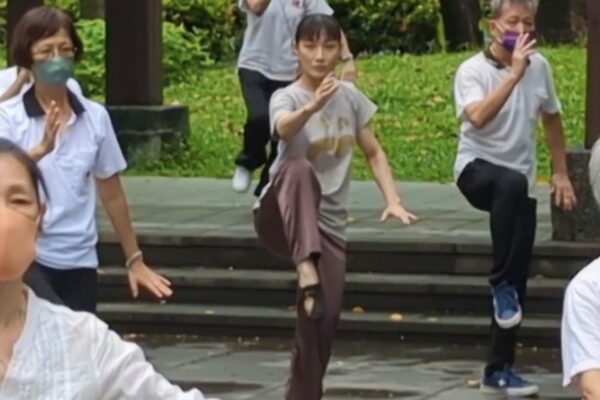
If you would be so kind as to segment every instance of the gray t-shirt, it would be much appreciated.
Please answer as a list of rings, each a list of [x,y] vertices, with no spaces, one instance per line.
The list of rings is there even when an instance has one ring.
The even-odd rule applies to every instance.
[[[535,133],[541,112],[552,114],[561,112],[561,105],[557,97],[549,63],[541,54],[536,53],[529,58],[531,62],[520,82],[516,85],[508,99],[496,117],[481,129],[476,129],[465,116],[465,110],[469,104],[482,100],[491,93],[510,72],[510,68],[500,69],[490,63],[482,52],[466,60],[457,71],[454,86],[454,94],[456,106],[456,113],[461,122],[458,150],[454,171],[456,181],[465,167],[477,157],[494,164],[513,169],[527,177],[531,189],[535,186],[536,176],[536,142]]]
[[[271,178],[277,173],[281,165],[290,159],[303,158],[309,160],[321,185],[322,195],[319,224],[322,229],[344,239],[347,216],[346,208],[349,190],[353,146],[360,131],[369,123],[378,108],[360,91],[352,83],[340,82],[340,87],[325,106],[308,120],[303,129],[289,141],[279,141],[278,155],[270,170]],[[276,92],[271,99],[270,108],[271,131],[274,132],[276,122],[284,113],[296,110],[306,104],[312,99],[313,93],[294,82],[287,87]]]
[[[334,12],[325,0],[271,0],[264,13],[260,16],[254,14],[248,9],[244,0],[238,0],[238,5],[247,14],[247,26],[245,32],[243,44],[238,61],[238,68],[249,69],[260,73],[271,80],[282,81],[291,81],[296,78],[298,71],[297,57],[293,53],[292,46],[297,27],[304,16],[312,14],[325,14],[330,15]]]

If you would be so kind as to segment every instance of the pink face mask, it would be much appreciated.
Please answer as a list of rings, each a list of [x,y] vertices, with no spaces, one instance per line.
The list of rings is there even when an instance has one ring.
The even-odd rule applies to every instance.
[[[36,254],[36,238],[38,227],[38,221],[9,208],[5,207],[0,207],[0,281],[5,282],[15,280],[23,276],[35,258]]]

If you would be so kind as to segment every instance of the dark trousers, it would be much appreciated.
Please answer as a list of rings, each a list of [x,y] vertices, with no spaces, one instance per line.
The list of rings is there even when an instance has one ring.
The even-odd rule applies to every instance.
[[[97,302],[97,270],[92,268],[83,268],[67,270],[59,270],[47,267],[36,262],[34,262],[25,275],[24,282],[33,290],[36,295],[53,303],[66,306],[75,311],[84,311],[95,313]]]
[[[527,291],[527,282],[535,237],[537,201],[528,197],[528,181],[524,175],[511,169],[496,165],[480,159],[476,159],[465,167],[457,182],[460,191],[475,208],[489,212],[494,264],[491,271],[490,282],[492,286],[505,281],[515,286],[523,310]],[[512,366],[514,362],[516,341],[518,327],[510,329],[500,329],[492,316],[491,333],[491,344],[486,371],[488,375],[507,366]]]
[[[245,69],[239,69],[239,77],[243,96],[247,111],[247,118],[243,133],[243,147],[241,152],[235,160],[236,165],[241,166],[252,171],[264,165],[255,194],[260,195],[264,186],[269,182],[269,169],[277,154],[277,142],[273,140],[270,132],[269,111],[269,104],[271,97],[276,90],[285,87],[291,83],[287,81],[274,81],[267,78],[259,72]],[[267,159],[267,146],[270,142],[270,152]]]
[[[291,375],[287,385],[285,400],[321,400],[323,393],[323,378],[327,369],[341,313],[345,280],[345,268],[346,264],[345,241],[321,230],[318,225],[319,206],[321,197],[320,185],[308,161],[299,159],[286,162],[281,168],[261,201],[260,207],[255,214],[255,226],[260,239],[270,252],[294,263],[295,267],[309,258],[315,259],[321,285],[324,293],[325,313],[324,318],[316,322],[308,317],[304,308],[302,295],[298,292],[297,305],[297,320],[291,366]]]

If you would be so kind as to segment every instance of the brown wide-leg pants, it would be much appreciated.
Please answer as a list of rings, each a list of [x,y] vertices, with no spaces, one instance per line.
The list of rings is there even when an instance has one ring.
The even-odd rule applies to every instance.
[[[285,396],[285,400],[321,400],[323,393],[323,380],[327,367],[342,308],[346,258],[344,241],[320,229],[318,225],[319,206],[321,197],[320,185],[309,162],[303,159],[295,159],[287,162],[281,167],[261,201],[260,207],[255,213],[255,227],[261,241],[271,253],[292,261],[295,266],[310,258],[314,259],[324,293],[325,311],[324,318],[318,321],[311,320],[305,312],[302,295],[298,291],[297,304],[297,320],[291,366],[291,373]]]

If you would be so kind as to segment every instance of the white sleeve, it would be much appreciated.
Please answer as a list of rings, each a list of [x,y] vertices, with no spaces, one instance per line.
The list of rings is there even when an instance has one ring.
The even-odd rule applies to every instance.
[[[104,108],[100,120],[100,122],[101,140],[99,144],[98,152],[93,171],[94,177],[101,179],[105,179],[109,178],[115,174],[121,172],[126,169],[127,164],[120,147],[108,113]]]
[[[306,0],[306,15],[316,14],[320,14],[333,15],[334,11],[325,0]]]
[[[454,83],[454,94],[456,109],[456,115],[461,121],[466,119],[464,112],[467,106],[475,102],[483,100],[485,98],[485,94],[483,86],[480,81],[476,69],[471,66],[462,65],[457,72]]]
[[[270,126],[271,135],[275,138],[277,137],[276,124],[279,118],[284,114],[289,112],[293,112],[296,108],[292,96],[284,89],[280,89],[273,94],[270,101],[270,108],[269,116],[271,127]]]
[[[578,377],[581,373],[594,369],[600,369],[600,322],[599,293],[595,284],[582,279],[578,275],[571,283],[567,289],[564,302],[561,335],[561,345],[563,368],[563,383],[565,387],[577,383]]]
[[[553,114],[560,113],[562,108],[561,104],[558,98],[555,87],[553,76],[552,69],[548,61],[544,59],[544,74],[546,98],[544,100],[541,106],[542,111],[548,114]]]
[[[109,329],[105,323],[94,317],[94,321],[91,328],[94,339],[92,343],[93,349],[93,360],[98,380],[98,384],[101,391],[100,399],[145,400],[206,400],[199,390],[195,389],[185,392],[180,388],[172,384],[164,377],[156,371],[150,363],[146,361],[141,349],[135,344],[124,341],[115,333]]]

